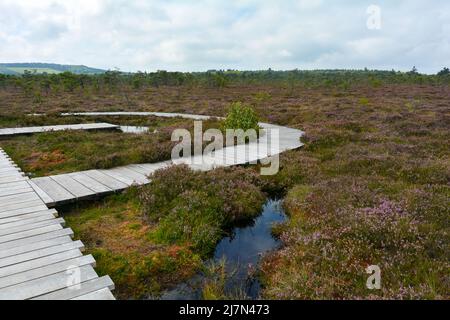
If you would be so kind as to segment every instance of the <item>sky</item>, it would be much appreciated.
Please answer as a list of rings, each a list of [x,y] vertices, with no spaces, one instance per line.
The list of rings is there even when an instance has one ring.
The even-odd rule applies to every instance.
[[[0,0],[0,62],[40,62],[84,65],[106,69],[128,71],[203,71],[213,69],[260,70],[271,68],[275,70],[308,69],[360,69],[364,68],[409,71],[414,65],[422,73],[435,73],[445,67],[450,67],[450,0],[277,0],[146,0]]]

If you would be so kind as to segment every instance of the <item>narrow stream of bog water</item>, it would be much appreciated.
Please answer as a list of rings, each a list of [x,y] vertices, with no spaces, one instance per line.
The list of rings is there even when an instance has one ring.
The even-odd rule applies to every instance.
[[[219,263],[225,260],[227,272],[232,275],[226,282],[226,291],[232,293],[238,291],[242,293],[249,299],[259,299],[261,287],[257,278],[251,276],[258,267],[262,257],[269,252],[278,249],[280,245],[279,241],[273,237],[271,231],[273,224],[286,221],[287,217],[284,212],[281,204],[282,200],[269,200],[263,208],[262,214],[251,223],[244,226],[236,227],[229,236],[225,238],[217,245],[214,256],[208,263]],[[164,300],[194,300],[202,298],[201,282],[205,279],[203,275],[199,274],[187,282],[179,285],[174,289],[165,293],[161,298]]]

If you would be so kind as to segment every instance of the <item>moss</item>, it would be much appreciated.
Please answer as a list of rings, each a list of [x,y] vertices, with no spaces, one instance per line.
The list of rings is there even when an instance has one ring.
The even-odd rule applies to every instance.
[[[142,188],[140,192],[141,210],[150,222],[158,222],[158,227],[148,235],[151,240],[166,244],[188,245],[204,257],[208,256],[223,235],[225,229],[238,222],[252,219],[260,214],[265,197],[261,190],[264,184],[253,171],[241,168],[221,169],[206,173],[194,172],[186,166],[179,166],[159,171],[151,177],[153,183]]]

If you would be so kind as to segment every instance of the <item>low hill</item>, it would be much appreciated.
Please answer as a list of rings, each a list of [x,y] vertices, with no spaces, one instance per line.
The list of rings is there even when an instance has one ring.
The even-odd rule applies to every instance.
[[[77,74],[98,74],[106,72],[100,69],[92,68],[86,66],[80,65],[62,65],[58,64],[38,63],[0,63],[0,74],[18,75],[23,74],[27,71],[34,73],[46,73],[50,74],[66,72],[71,72]]]

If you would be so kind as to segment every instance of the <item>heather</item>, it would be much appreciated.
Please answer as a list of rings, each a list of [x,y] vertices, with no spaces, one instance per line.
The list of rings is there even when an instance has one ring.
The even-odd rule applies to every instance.
[[[23,170],[33,176],[43,176],[94,169],[106,169],[130,164],[143,163],[153,163],[170,160],[173,148],[177,143],[171,141],[172,132],[176,129],[183,128],[193,132],[194,123],[183,119],[164,119],[152,117],[127,117],[123,119],[119,117],[69,117],[69,118],[51,115],[49,116],[25,116],[26,122],[20,125],[40,125],[88,123],[93,122],[105,122],[122,125],[145,126],[149,128],[149,132],[140,134],[123,133],[119,130],[97,131],[66,131],[52,132],[21,136],[4,137],[0,138],[0,145]],[[210,120],[203,124],[205,130],[211,127],[219,127],[218,121]],[[21,118],[8,118],[12,126]]]
[[[302,299],[449,299],[449,191],[450,89],[447,77],[395,73],[349,72],[298,73],[292,78],[277,72],[257,74],[225,75],[226,81],[211,74],[198,81],[180,83],[162,74],[148,75],[136,88],[129,84],[111,86],[103,78],[91,79],[93,86],[66,88],[56,78],[48,91],[42,89],[40,101],[34,97],[34,91],[39,91],[41,78],[33,76],[14,86],[10,77],[0,85],[0,122],[4,126],[21,123],[28,112],[121,111],[154,111],[179,112],[225,116],[232,102],[238,101],[251,106],[264,122],[285,125],[305,131],[305,148],[282,154],[280,172],[274,177],[258,177],[256,168],[221,169],[210,173],[193,173],[182,167],[158,173],[153,177],[157,182],[130,196],[129,200],[110,198],[74,209],[68,224],[95,255],[101,274],[110,274],[116,284],[119,298],[142,297],[147,293],[157,294],[166,288],[185,280],[202,268],[200,263],[232,222],[258,214],[263,197],[261,191],[286,195],[285,208],[291,219],[288,223],[276,226],[273,233],[284,242],[281,250],[265,257],[260,274],[263,281],[262,298]],[[382,290],[367,290],[365,268],[370,265],[379,265],[382,272]],[[205,297],[222,298],[220,269],[205,290]],[[26,82],[31,89],[23,89]],[[188,227],[181,229],[181,221]]]
[[[304,140],[306,144],[303,152],[291,152],[282,156],[282,167],[279,175],[273,178],[288,192],[284,205],[290,217],[289,222],[273,229],[283,242],[283,249],[267,257],[261,269],[265,287],[263,297],[271,299],[448,299],[449,285],[448,273],[450,252],[449,241],[449,150],[444,141],[449,140],[448,88],[412,88],[410,94],[392,88],[383,95],[378,90],[370,93],[367,104],[362,105],[356,96],[331,99],[328,104],[317,109],[306,107],[299,110],[295,122],[301,123],[307,134]],[[382,272],[382,290],[368,290],[366,267],[378,264]]]
[[[68,225],[74,230],[77,238],[82,240],[86,247],[86,253],[92,254],[97,261],[96,270],[99,275],[108,275],[115,281],[115,296],[120,299],[143,299],[160,295],[162,291],[170,287],[175,283],[186,280],[193,276],[202,265],[200,256],[186,246],[154,244],[147,236],[156,226],[143,220],[137,199],[137,189],[131,189],[123,194],[111,196],[93,203],[87,203],[59,211],[64,215]]]
[[[264,186],[258,175],[251,170],[240,168],[219,169],[207,173],[191,171],[187,166],[179,166],[156,172],[152,177],[152,183],[141,188],[139,197],[143,214],[147,220],[153,222],[157,221],[158,227],[148,236],[159,243],[183,245],[189,245],[196,252],[205,257],[212,253],[216,244],[223,236],[226,230],[237,223],[250,220],[260,214],[261,209],[266,197],[262,191]]]

